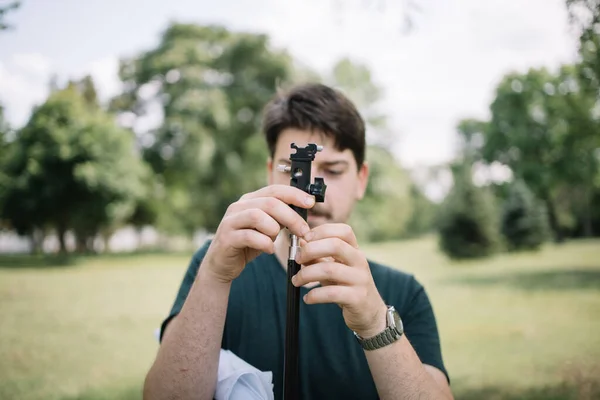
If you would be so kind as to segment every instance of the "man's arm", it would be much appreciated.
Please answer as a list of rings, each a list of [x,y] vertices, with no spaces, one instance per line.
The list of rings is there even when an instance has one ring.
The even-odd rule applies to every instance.
[[[166,399],[177,398],[212,399],[216,389],[219,355],[222,341],[231,282],[237,278],[247,263],[263,252],[274,254],[274,242],[283,225],[300,237],[310,230],[305,220],[288,205],[311,208],[316,200],[300,189],[286,185],[271,185],[240,197],[238,201],[230,205],[207,249],[197,273],[189,271],[186,280],[193,283],[179,314],[168,325],[163,334],[160,348],[155,361],[147,375],[144,387],[144,399]]]
[[[227,283],[213,277],[208,268],[200,267],[187,299],[179,315],[172,319],[166,329],[155,361],[147,375],[144,386],[144,399],[190,398],[199,399],[213,399],[216,386],[219,356],[231,283]]]
[[[351,227],[345,224],[326,224],[313,229],[301,242],[301,250],[295,260],[304,267],[291,280],[297,286],[316,281],[321,282],[321,286],[310,290],[303,300],[308,304],[337,303],[341,308],[347,327],[364,338],[372,337],[385,329],[387,308],[374,283],[367,260],[360,250]],[[453,398],[445,376],[440,370],[423,364],[407,338],[404,334],[400,340],[380,349],[365,352],[380,398],[385,399],[434,399],[449,400]]]
[[[446,377],[439,369],[422,363],[405,335],[402,335],[401,339],[385,347],[374,350],[365,350],[366,357],[380,397],[384,400],[391,399],[445,399],[449,400],[453,399]],[[369,337],[385,330],[385,316],[380,326],[371,333],[363,332],[364,337]]]

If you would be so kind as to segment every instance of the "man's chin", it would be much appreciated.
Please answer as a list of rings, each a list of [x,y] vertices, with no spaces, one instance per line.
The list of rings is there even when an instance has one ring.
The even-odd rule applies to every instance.
[[[310,228],[313,229],[324,224],[329,222],[328,218],[323,216],[313,215],[308,215],[307,220],[307,222]]]

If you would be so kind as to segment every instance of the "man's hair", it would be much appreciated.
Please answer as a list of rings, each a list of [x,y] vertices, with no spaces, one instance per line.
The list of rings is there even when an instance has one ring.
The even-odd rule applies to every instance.
[[[273,157],[278,139],[282,131],[290,128],[321,133],[333,137],[336,148],[341,151],[349,148],[352,152],[359,168],[363,163],[365,155],[365,124],[354,104],[341,92],[325,85],[316,83],[309,83],[296,86],[287,91],[279,93],[265,106],[263,117],[263,129],[269,149],[271,157]]]

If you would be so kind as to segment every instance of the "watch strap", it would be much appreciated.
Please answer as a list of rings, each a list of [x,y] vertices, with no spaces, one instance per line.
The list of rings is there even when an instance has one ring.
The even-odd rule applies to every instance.
[[[365,339],[361,338],[357,336],[358,341],[365,350],[375,350],[384,347],[393,343],[399,339],[403,335],[398,333],[396,329],[392,327],[388,327],[381,332],[373,337]]]
[[[373,337],[367,338],[361,338],[355,331],[354,334],[360,345],[366,350],[375,350],[389,345],[400,339],[404,332],[403,324],[397,312],[393,306],[388,306],[387,316],[386,314],[387,326],[383,331]]]

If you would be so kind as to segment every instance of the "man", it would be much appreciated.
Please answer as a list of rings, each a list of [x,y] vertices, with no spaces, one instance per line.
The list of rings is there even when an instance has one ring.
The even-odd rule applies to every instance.
[[[292,282],[301,288],[300,323],[299,333],[301,397],[307,399],[452,399],[448,376],[443,363],[435,317],[426,293],[413,276],[367,260],[360,249],[352,229],[346,223],[356,202],[363,197],[368,181],[368,165],[365,160],[365,125],[353,104],[340,93],[324,85],[301,85],[277,97],[265,107],[263,128],[271,155],[267,163],[268,186],[243,196],[229,207],[212,240],[196,253],[191,261],[170,314],[161,327],[161,346],[146,379],[144,393],[145,399],[212,399],[214,395],[220,349],[227,349],[260,370],[273,372],[275,399],[282,396],[286,312],[287,266],[290,232],[301,237],[301,248],[296,259],[303,267]],[[323,177],[327,187],[324,203],[315,204],[313,196],[290,186],[289,173],[278,171],[277,165],[288,163],[293,141],[299,145],[314,143],[325,146],[313,163],[312,176]],[[289,203],[309,209],[308,224],[292,210]]]

